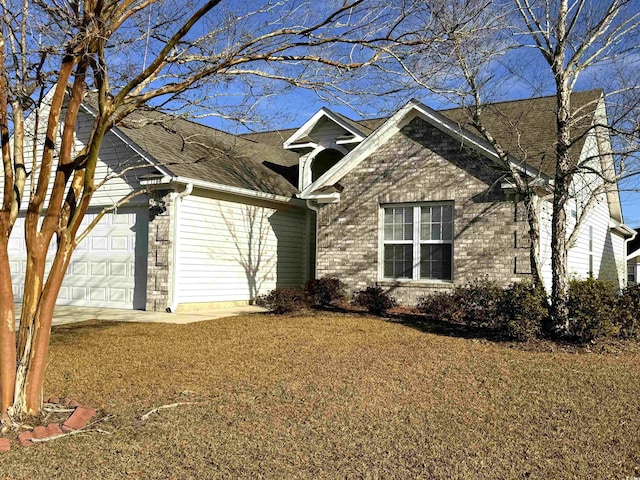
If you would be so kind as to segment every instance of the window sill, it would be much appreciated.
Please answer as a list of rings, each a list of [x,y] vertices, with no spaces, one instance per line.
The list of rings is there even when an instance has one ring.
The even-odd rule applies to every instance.
[[[379,286],[388,287],[396,286],[417,287],[427,288],[450,287],[454,286],[453,280],[423,280],[401,279],[382,279],[377,282]]]

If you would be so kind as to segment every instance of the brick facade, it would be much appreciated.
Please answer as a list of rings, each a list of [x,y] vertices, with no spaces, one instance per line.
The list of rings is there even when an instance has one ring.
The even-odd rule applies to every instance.
[[[317,277],[334,276],[342,279],[354,291],[376,283],[389,289],[402,304],[415,304],[420,295],[464,284],[485,276],[503,285],[529,276],[530,272],[527,226],[521,202],[517,203],[500,189],[500,174],[493,163],[464,149],[460,142],[419,118],[415,118],[398,133],[340,180],[341,196],[339,203],[319,205],[318,224]],[[454,203],[454,261],[452,282],[429,283],[424,281],[380,281],[379,268],[381,205],[395,203],[428,202],[445,201]]]
[[[173,224],[171,212],[172,208],[172,199],[171,192],[160,192],[150,201],[150,208],[148,238],[147,288],[146,297],[146,311],[165,311],[170,303],[170,285],[172,272],[173,246]]]

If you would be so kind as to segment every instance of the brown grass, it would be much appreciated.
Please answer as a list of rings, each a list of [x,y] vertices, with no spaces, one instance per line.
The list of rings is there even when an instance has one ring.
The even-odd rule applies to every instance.
[[[314,316],[245,316],[187,325],[85,323],[60,328],[54,333],[45,395],[70,396],[115,417],[100,427],[114,434],[77,436],[23,449],[14,444],[11,452],[0,454],[0,474],[17,478],[381,478],[545,478],[623,478],[640,474],[640,354],[634,351],[610,354],[523,351],[504,344],[432,334],[371,317],[325,313]],[[140,416],[158,405],[195,400],[203,403],[162,410],[143,423]]]

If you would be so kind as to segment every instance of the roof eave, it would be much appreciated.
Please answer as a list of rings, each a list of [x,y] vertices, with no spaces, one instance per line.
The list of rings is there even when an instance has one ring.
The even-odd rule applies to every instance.
[[[141,184],[145,186],[158,186],[165,185],[169,187],[173,185],[182,185],[191,184],[195,187],[206,190],[235,195],[243,197],[299,206],[305,206],[304,202],[292,196],[281,195],[247,189],[239,187],[230,186],[212,182],[180,176],[163,176],[162,178],[142,180]]]

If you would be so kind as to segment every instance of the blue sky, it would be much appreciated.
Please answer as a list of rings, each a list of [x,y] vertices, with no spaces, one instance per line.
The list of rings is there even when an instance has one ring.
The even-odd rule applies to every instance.
[[[223,111],[235,104],[238,110],[231,110],[229,116],[246,115],[241,124],[226,121],[213,117],[201,120],[209,125],[234,133],[244,133],[249,129],[257,131],[289,128],[300,126],[324,105],[353,119],[388,116],[413,97],[436,109],[456,106],[437,99],[424,90],[420,91],[414,87],[400,88],[394,83],[387,86],[384,82],[395,82],[387,76],[382,80],[369,72],[359,72],[340,86],[351,85],[368,91],[399,90],[395,95],[364,95],[350,97],[356,111],[334,98],[322,97],[315,92],[296,88],[272,81],[262,81],[252,77],[220,84],[214,81],[209,92],[212,96],[210,107]],[[484,67],[493,79],[489,81],[484,91],[486,101],[500,101],[554,94],[554,80],[544,59],[535,49],[504,50],[498,54]],[[606,62],[584,70],[578,80],[575,90],[601,88],[606,92],[615,90],[620,87],[619,82],[634,78],[640,80],[640,76],[619,77],[614,65]],[[633,227],[640,227],[640,181],[622,183],[620,195],[625,223]],[[627,61],[625,72],[640,71],[640,58],[633,55]],[[232,9],[242,8],[250,11],[257,2],[253,0],[237,4],[230,4]],[[604,7],[597,0],[587,3],[595,14]],[[252,33],[254,28],[263,25],[252,18],[246,22]],[[637,5],[630,4],[630,14],[635,13],[640,2],[633,2]],[[270,68],[263,65],[257,68]]]

